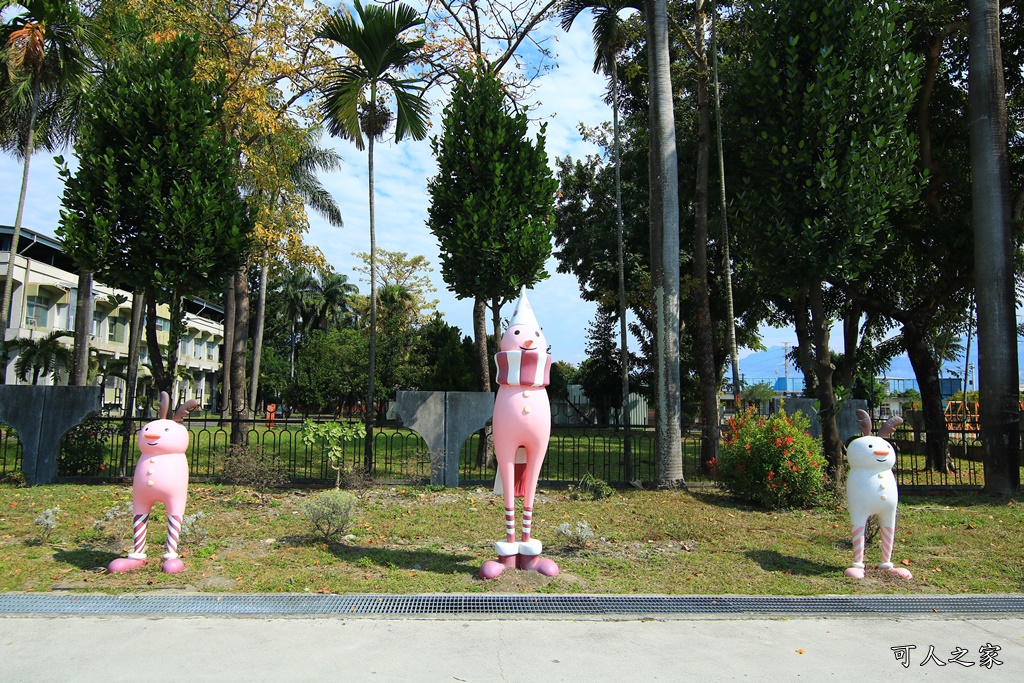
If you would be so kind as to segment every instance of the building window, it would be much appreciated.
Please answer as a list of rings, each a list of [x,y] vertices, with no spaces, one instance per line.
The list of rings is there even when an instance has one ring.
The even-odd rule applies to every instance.
[[[44,328],[48,327],[48,311],[50,303],[49,298],[41,296],[27,296],[26,316],[25,323],[26,327],[40,327]]]
[[[156,321],[156,328],[158,332],[170,332],[171,323],[169,319],[162,318],[158,317]]]
[[[216,359],[217,344],[211,340],[206,343],[206,356],[207,360],[211,361],[215,361]]]
[[[103,321],[106,315],[100,311],[94,311],[93,313],[92,324],[90,334],[96,337],[100,337]]]
[[[108,324],[108,331],[107,338],[109,342],[120,344],[125,343],[126,331],[128,324],[128,320],[123,317],[110,317]]]

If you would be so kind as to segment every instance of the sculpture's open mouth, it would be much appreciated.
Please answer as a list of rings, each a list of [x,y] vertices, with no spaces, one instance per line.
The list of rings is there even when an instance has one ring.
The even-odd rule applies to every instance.
[[[887,458],[883,458],[879,459],[876,459],[878,463],[883,463],[887,461]]]

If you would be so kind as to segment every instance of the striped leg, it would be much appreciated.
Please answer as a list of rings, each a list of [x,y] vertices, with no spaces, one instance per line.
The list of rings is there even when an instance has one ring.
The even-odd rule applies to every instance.
[[[531,541],[532,519],[532,508],[524,507],[522,526],[522,541],[525,543]]]
[[[852,531],[852,542],[854,554],[854,561],[851,567],[845,571],[845,576],[852,578],[864,578],[864,572],[865,530],[866,523],[859,526],[854,525]]]
[[[173,559],[178,557],[177,549],[179,541],[182,518],[180,515],[167,515],[168,524],[167,533],[167,543],[166,541],[167,552],[163,557],[166,559]]]
[[[167,552],[163,557],[162,569],[165,573],[176,574],[184,570],[184,563],[178,557],[177,549],[182,519],[181,515],[168,514]]]
[[[506,542],[511,543],[515,543],[515,512],[514,508],[505,507]]]
[[[149,514],[136,514],[133,518],[133,526],[134,552],[128,555],[129,558],[142,560],[146,558],[145,550],[146,548],[147,526]]]
[[[908,570],[902,567],[895,567],[891,561],[895,532],[895,526],[881,526],[882,546],[882,562],[877,566],[880,568],[905,579],[912,579],[912,573]]]
[[[107,572],[112,573],[121,573],[139,568],[145,564],[146,556],[145,552],[146,542],[148,514],[135,514],[133,518],[133,533],[134,551],[125,558],[117,558],[108,565]]]

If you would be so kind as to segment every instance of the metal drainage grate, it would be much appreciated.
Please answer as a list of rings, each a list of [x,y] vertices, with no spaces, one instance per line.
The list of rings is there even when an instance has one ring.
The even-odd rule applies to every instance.
[[[210,595],[204,594],[132,595],[0,593],[0,614],[131,614],[220,615],[450,615],[553,614],[576,615],[668,615],[672,614],[715,615],[942,614],[1024,614],[1024,595],[990,596],[838,596],[816,597],[726,596],[639,596],[467,595]]]

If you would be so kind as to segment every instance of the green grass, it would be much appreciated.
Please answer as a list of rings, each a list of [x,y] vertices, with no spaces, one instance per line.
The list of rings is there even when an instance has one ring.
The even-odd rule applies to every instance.
[[[144,569],[120,576],[101,573],[106,564],[130,549],[130,523],[126,516],[98,530],[93,525],[107,510],[131,501],[131,487],[110,485],[59,485],[30,488],[0,487],[0,590],[133,592],[158,588],[182,588],[220,592],[318,592],[345,593],[516,592],[670,594],[1020,593],[1024,591],[1024,498],[994,499],[980,494],[902,498],[894,559],[916,574],[909,583],[871,569],[880,558],[877,540],[867,547],[868,577],[860,582],[842,577],[852,558],[846,512],[839,508],[769,512],[738,503],[716,491],[627,491],[599,501],[574,499],[570,492],[542,491],[535,506],[534,534],[545,543],[545,554],[558,562],[564,573],[553,580],[530,572],[509,572],[493,582],[481,581],[476,573],[504,529],[501,501],[483,488],[435,491],[425,487],[380,487],[359,491],[359,510],[348,541],[328,544],[318,540],[299,510],[308,490],[257,495],[236,487],[192,485],[187,513],[204,512],[204,534],[182,537],[186,572],[172,577],[158,570],[166,526],[159,505],[149,528],[150,561]],[[587,520],[598,537],[588,548],[571,549],[553,531],[560,523]],[[57,527],[45,542],[34,520],[45,508],[61,507]]]

